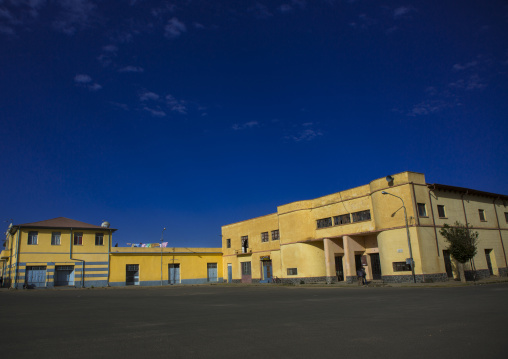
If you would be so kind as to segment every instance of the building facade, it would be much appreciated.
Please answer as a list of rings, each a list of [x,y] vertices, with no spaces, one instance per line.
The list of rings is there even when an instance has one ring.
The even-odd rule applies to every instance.
[[[472,263],[466,266],[466,277],[471,279],[474,267],[477,278],[508,275],[507,253],[508,237],[508,196],[451,186],[426,183],[423,173],[404,172],[399,174],[375,180],[366,185],[314,199],[301,201],[279,206],[276,213],[228,225],[222,226],[222,238],[224,278],[231,282],[249,283],[278,281],[292,283],[354,281],[358,268],[364,268],[368,280],[381,280],[385,282],[416,282],[444,281],[458,276],[457,265],[446,249],[448,245],[438,231],[446,224],[452,225],[458,221],[479,232],[479,243],[478,252]]]
[[[222,283],[222,255],[221,248],[166,248],[112,247],[112,234],[117,230],[103,226],[97,226],[66,218],[61,217],[44,221],[10,226],[7,232],[3,250],[0,255],[0,272],[4,287],[18,288],[83,287],[97,287],[137,285],[141,286],[183,284]]]

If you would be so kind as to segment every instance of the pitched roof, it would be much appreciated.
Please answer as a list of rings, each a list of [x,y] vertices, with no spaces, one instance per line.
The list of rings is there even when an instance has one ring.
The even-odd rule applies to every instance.
[[[13,225],[13,228],[20,227],[46,228],[62,228],[85,229],[100,229],[102,230],[107,229],[100,226],[94,225],[79,221],[63,217],[57,217],[57,218],[36,222],[21,224]],[[114,229],[108,228],[113,231],[117,231]]]

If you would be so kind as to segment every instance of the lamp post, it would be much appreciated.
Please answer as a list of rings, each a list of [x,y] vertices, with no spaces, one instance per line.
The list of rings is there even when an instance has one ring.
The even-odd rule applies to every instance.
[[[163,250],[162,244],[163,242],[163,234],[166,229],[165,227],[164,227],[161,233],[160,245],[161,255],[161,262],[160,266],[161,278],[161,287],[163,284],[162,266]]]
[[[385,191],[380,192],[384,195],[390,195],[399,198],[402,202],[402,206],[404,210],[405,222],[406,227],[408,244],[411,263],[411,268],[412,272],[413,282],[416,283],[415,273],[414,268],[414,262],[412,252],[412,248],[410,239],[410,235],[407,216],[406,208],[404,202],[402,198],[393,194],[389,193]]]

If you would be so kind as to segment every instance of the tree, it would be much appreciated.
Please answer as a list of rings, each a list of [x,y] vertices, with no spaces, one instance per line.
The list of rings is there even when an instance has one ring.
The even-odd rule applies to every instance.
[[[465,283],[464,264],[465,263],[470,260],[477,254],[478,240],[479,233],[469,229],[468,224],[464,225],[457,221],[453,227],[446,224],[444,226],[440,231],[441,234],[449,244],[448,250],[453,258],[459,262],[459,269],[461,281]]]

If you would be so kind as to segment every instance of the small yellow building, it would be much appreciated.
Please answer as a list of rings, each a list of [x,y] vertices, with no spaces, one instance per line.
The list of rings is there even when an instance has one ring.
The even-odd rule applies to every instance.
[[[222,227],[224,276],[230,282],[242,282],[246,283],[280,281],[289,283],[332,282],[340,281],[353,282],[357,276],[357,270],[363,268],[368,280],[382,280],[386,282],[417,282],[444,281],[457,276],[456,265],[447,250],[447,244],[439,232],[445,223],[451,225],[458,221],[479,232],[479,245],[478,252],[472,263],[475,267],[477,279],[493,275],[506,276],[508,272],[507,256],[508,234],[508,196],[444,185],[426,183],[424,174],[409,172],[403,173],[375,180],[366,185],[310,200],[301,201],[279,206],[276,213],[231,224]],[[473,271],[470,264],[465,276],[471,279]]]

